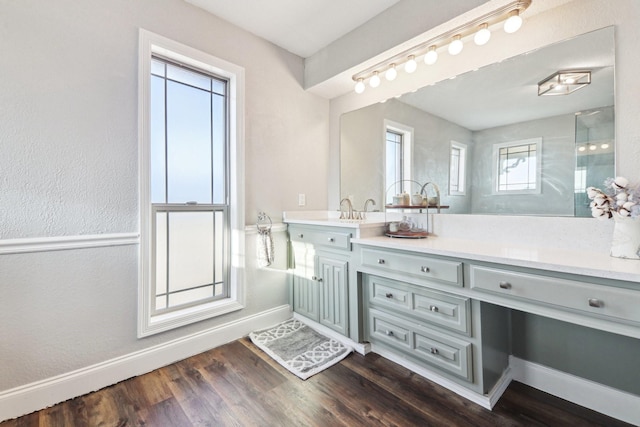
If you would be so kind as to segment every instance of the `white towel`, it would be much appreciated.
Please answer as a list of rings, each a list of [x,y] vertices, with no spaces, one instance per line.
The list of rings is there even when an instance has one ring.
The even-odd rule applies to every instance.
[[[270,227],[268,228],[258,228],[257,240],[256,244],[257,254],[257,264],[259,268],[267,267],[267,266],[271,265],[274,259],[274,247],[273,240]]]

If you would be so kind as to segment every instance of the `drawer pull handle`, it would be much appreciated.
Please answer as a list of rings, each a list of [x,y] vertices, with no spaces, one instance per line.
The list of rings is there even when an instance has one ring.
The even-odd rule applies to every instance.
[[[430,353],[435,355],[439,355],[437,354],[439,353],[437,348],[430,348]]]
[[[589,298],[588,300],[589,306],[597,308],[601,308],[604,306],[604,302],[601,300],[594,298]]]
[[[379,264],[385,264],[385,260],[383,259],[378,259],[377,262]]]
[[[394,331],[388,330],[385,332],[387,336],[392,336],[394,335],[393,332]]]
[[[334,238],[330,237],[328,238],[328,242],[333,243],[335,241]]]
[[[430,268],[425,266],[422,266],[421,268],[421,272],[426,273],[430,272]]]
[[[429,306],[429,310],[433,312],[438,312],[439,310],[440,309],[436,306],[433,305]]]
[[[386,292],[385,297],[389,299],[393,298],[393,294],[391,293],[387,293]]]
[[[508,290],[511,289],[512,285],[508,282],[503,281],[499,283],[499,287],[502,289]]]

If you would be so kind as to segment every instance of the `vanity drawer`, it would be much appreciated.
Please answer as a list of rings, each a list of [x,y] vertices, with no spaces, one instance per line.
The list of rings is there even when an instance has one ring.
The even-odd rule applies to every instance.
[[[389,271],[406,274],[425,279],[436,280],[443,283],[461,287],[463,286],[462,273],[462,262],[450,261],[433,258],[427,256],[409,255],[400,253],[371,249],[362,249],[362,261],[363,265]]]
[[[294,227],[290,226],[289,231],[291,241],[296,242],[304,242],[316,246],[337,248],[340,249],[351,250],[350,240],[351,238],[351,234],[346,232],[326,231],[316,230],[298,227]]]
[[[468,381],[473,381],[472,362],[472,344],[467,342],[410,322],[379,310],[369,308],[369,341],[383,343],[398,349],[411,356]]]
[[[640,322],[640,290],[634,290],[556,278],[472,265],[470,269],[470,285],[472,289],[491,292],[564,307],[590,313],[607,316],[634,322]]]
[[[470,299],[432,290],[417,286],[375,276],[367,275],[368,299],[370,304],[392,309],[420,318],[436,325],[469,335],[471,323],[470,306]]]

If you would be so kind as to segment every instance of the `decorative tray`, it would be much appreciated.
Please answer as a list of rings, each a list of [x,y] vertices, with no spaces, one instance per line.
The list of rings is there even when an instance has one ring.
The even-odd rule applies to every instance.
[[[386,236],[396,238],[409,238],[416,239],[425,238],[430,234],[426,231],[402,231],[392,232],[388,231],[384,233]]]

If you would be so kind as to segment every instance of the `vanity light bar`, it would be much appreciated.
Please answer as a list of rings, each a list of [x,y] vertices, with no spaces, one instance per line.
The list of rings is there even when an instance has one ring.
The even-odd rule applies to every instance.
[[[449,50],[458,53],[462,50],[461,39],[480,32],[479,36],[474,38],[479,45],[486,43],[490,39],[490,34],[487,35],[488,28],[500,22],[504,22],[506,32],[511,33],[518,30],[522,22],[520,14],[531,5],[532,0],[517,0],[477,18],[467,23],[417,45],[372,66],[352,76],[353,81],[356,82],[356,92],[361,94],[364,90],[364,82],[375,76],[375,83],[379,83],[379,75],[385,75],[392,69],[391,75],[395,78],[395,69],[411,61],[410,69],[414,69],[413,65],[417,57],[429,54],[425,59],[425,63],[432,64],[437,60],[437,49],[442,47],[449,46]],[[450,47],[453,42],[454,47]]]

